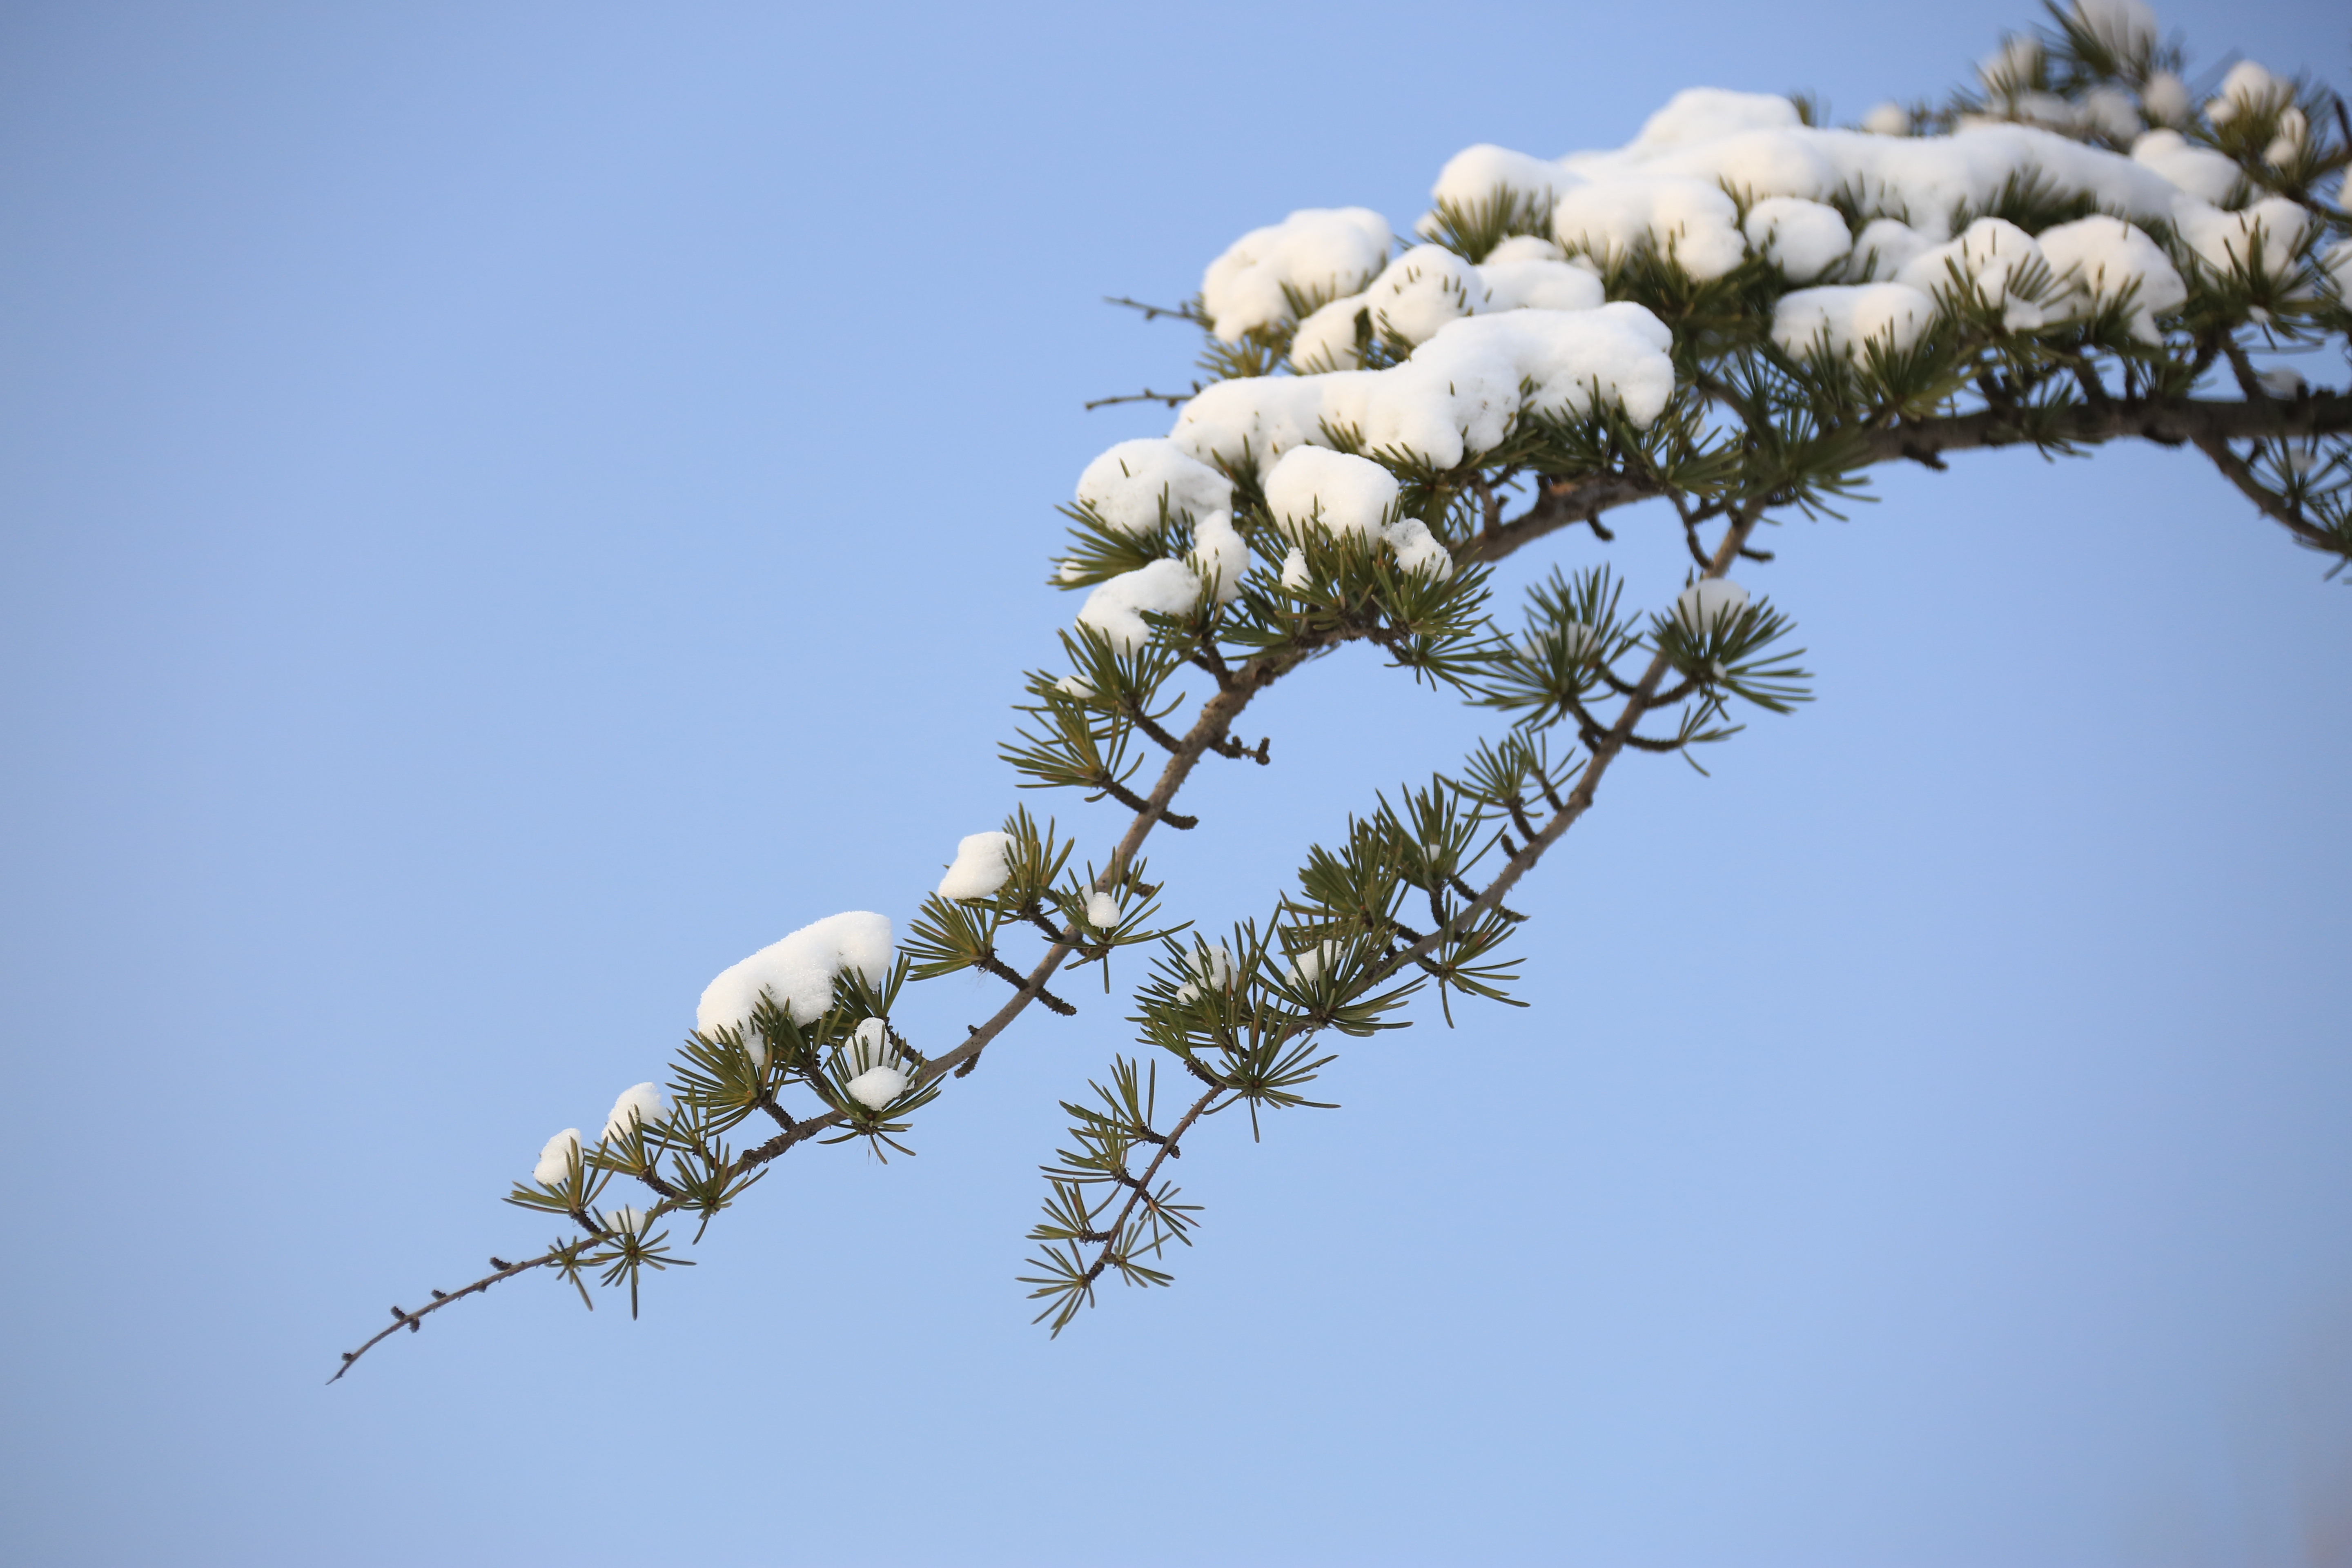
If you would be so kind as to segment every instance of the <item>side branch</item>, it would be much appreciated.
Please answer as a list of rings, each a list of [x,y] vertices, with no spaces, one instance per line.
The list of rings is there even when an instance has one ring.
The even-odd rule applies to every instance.
[[[1151,1139],[1159,1146],[1139,1177],[1118,1176],[1118,1183],[1128,1189],[1128,1196],[1116,1215],[1099,1233],[1107,1237],[1084,1276],[1089,1287],[1109,1264],[1112,1251],[1139,1204],[1150,1203],[1150,1185],[1166,1159],[1178,1153],[1178,1147],[1186,1131],[1228,1091],[1219,1083],[1202,1094],[1163,1138]]]
[[[2225,439],[2219,437],[2198,437],[2194,443],[2225,478],[2267,516],[2284,526],[2303,542],[2332,553],[2342,553],[2344,542],[2312,523],[2306,517],[2257,480],[2251,467],[2229,448]]]
[[[1591,746],[1591,756],[1565,799],[1557,803],[1556,813],[1515,852],[1487,887],[1439,928],[1415,941],[1391,958],[1381,973],[1391,973],[1408,963],[1424,960],[1450,937],[1467,928],[1487,910],[1499,909],[1509,889],[1559,841],[1591,805],[1601,780],[1615,759],[1636,742],[1635,726],[1645,714],[1663,703],[1658,689],[1671,666],[1663,651],[1656,654],[1628,696],[1623,709],[1612,727]],[[1727,573],[1762,516],[1763,503],[1754,500],[1740,507],[1702,576],[1717,579]]]
[[[507,1264],[493,1257],[496,1271],[449,1293],[434,1292],[434,1300],[412,1312],[394,1308],[394,1322],[362,1342],[356,1350],[343,1352],[341,1365],[328,1382],[339,1381],[358,1360],[383,1340],[404,1329],[417,1332],[425,1317],[463,1299],[487,1290],[492,1285],[561,1260],[561,1251],[552,1251],[518,1263]]]

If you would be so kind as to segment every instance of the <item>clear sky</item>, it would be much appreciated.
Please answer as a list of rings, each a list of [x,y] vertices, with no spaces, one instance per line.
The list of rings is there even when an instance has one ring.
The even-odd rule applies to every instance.
[[[2022,6],[1661,4],[1111,7],[11,5],[0,12],[0,1011],[14,1131],[0,1145],[11,1222],[0,1324],[0,1557],[37,1564],[412,1563],[2010,1564],[2309,1563],[2352,1540],[2352,598],[2190,456],[2130,449],[2055,465],[2015,453],[1890,476],[1848,523],[1790,523],[1748,581],[1797,616],[1822,700],[1718,748],[1707,780],[1668,760],[1628,763],[1526,893],[1528,1011],[1487,1008],[1346,1050],[1323,1111],[1196,1139],[1182,1173],[1207,1221],[1171,1291],[1122,1294],[1050,1343],[1014,1286],[1057,1111],[1127,1039],[1115,994],[1069,1023],[1032,1015],[919,1121],[913,1161],[801,1149],[629,1320],[534,1278],[443,1314],[327,1389],[338,1350],[548,1229],[497,1200],[548,1137],[661,1068],[716,970],[837,909],[909,913],[955,846],[1013,805],[1005,707],[1076,605],[1040,584],[1083,462],[1167,416],[1081,401],[1184,378],[1193,342],[1097,300],[1180,298],[1233,237],[1297,206],[1364,203],[1407,225],[1446,155],[1482,140],[1546,154],[1623,142],[1680,86],[1819,89],[1838,115],[1948,86]],[[1263,908],[1309,843],[1395,782],[1454,763],[1475,720],[1364,658],[1338,658],[1260,705],[1276,763],[1210,773],[1198,832],[1153,846],[1179,915],[1220,922]],[[2345,82],[2352,26],[2332,4],[2171,5],[2203,67],[2231,49]],[[959,980],[919,990],[906,1022],[944,1045],[997,999]],[[1617,556],[1652,600],[1680,571],[1660,521],[1629,513]],[[1580,537],[1511,564],[1513,582],[1594,549]],[[1049,804],[1099,852],[1110,815]]]

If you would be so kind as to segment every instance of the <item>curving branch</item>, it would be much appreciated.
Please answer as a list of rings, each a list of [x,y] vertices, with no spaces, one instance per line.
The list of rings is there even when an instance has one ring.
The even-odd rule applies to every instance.
[[[2352,394],[2308,394],[2291,400],[2117,399],[2044,409],[1994,407],[1923,420],[1888,421],[1861,432],[1862,468],[1902,458],[1938,467],[1946,452],[2031,444],[2050,450],[2137,437],[2165,445],[2194,444],[2251,500],[2307,542],[2340,553],[2343,546],[2262,489],[2228,441],[2352,432]],[[1339,629],[1313,642],[1226,667],[1220,658],[1211,668],[1219,686],[1181,738],[1154,723],[1149,732],[1171,753],[1148,796],[1111,791],[1135,813],[1093,886],[1113,891],[1158,824],[1188,828],[1193,820],[1170,809],[1203,755],[1265,757],[1265,742],[1250,751],[1230,737],[1230,728],[1256,695],[1329,647],[1349,640],[1386,640],[1376,626]],[[1427,935],[1416,935],[1382,966],[1382,974],[1422,961],[1487,911],[1502,909],[1504,897],[1585,814],[1616,758],[1643,744],[1635,729],[1642,717],[1688,695],[1682,688],[1660,692],[1671,663],[1660,652],[1627,691],[1624,708],[1606,731],[1588,738],[1590,755],[1575,784],[1540,826],[1513,807],[1524,843],[1505,843],[1507,861],[1488,885]],[[1491,563],[1559,529],[1584,522],[1607,538],[1597,521],[1605,511],[1672,493],[1655,480],[1622,474],[1542,481],[1527,511],[1500,522],[1492,487],[1479,492],[1485,527],[1454,551],[1463,565]],[[909,1092],[971,1071],[986,1047],[1038,1000],[1058,1012],[1076,1011],[1047,990],[1047,982],[1080,946],[1067,938],[1052,942],[1025,977],[997,961],[986,965],[1016,985],[1014,994],[954,1047],[919,1065]],[[582,1250],[612,1236],[577,1215],[590,1235],[517,1263],[493,1259],[493,1271],[412,1311],[394,1307],[394,1322],[344,1354],[332,1383],[383,1341],[450,1304],[534,1269],[575,1264]],[[781,1127],[776,1135],[740,1152],[726,1170],[730,1178],[749,1175],[810,1139],[851,1123],[850,1113],[837,1108],[797,1119],[769,1099],[762,1105]],[[1719,579],[1742,555],[1771,498],[1759,496],[1730,506],[1731,523],[1700,575]],[[1142,1178],[1147,1184],[1181,1136],[1228,1089],[1215,1082],[1170,1133]],[[688,1206],[687,1199],[656,1176],[646,1224]],[[1142,1198],[1132,1189],[1111,1237]],[[1110,1244],[1106,1242],[1087,1278],[1105,1268]]]

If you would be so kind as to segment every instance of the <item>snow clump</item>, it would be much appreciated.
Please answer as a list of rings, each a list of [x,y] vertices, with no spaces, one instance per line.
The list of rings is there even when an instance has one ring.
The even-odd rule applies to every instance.
[[[1598,273],[1567,259],[1559,247],[1538,236],[1515,236],[1501,242],[1475,267],[1435,244],[1415,247],[1391,263],[1365,291],[1333,300],[1314,311],[1299,324],[1290,349],[1290,363],[1302,375],[1362,368],[1357,330],[1360,320],[1374,336],[1409,350],[1427,341],[1446,324],[1468,315],[1528,309],[1584,311],[1602,305],[1606,292]]]
[[[1785,277],[1797,281],[1818,278],[1847,255],[1854,243],[1844,218],[1835,208],[1801,197],[1776,196],[1764,199],[1751,208],[1743,226],[1748,240]]]
[[[1619,265],[1638,251],[1650,250],[1669,257],[1695,279],[1704,281],[1726,276],[1744,260],[1748,250],[1738,225],[1738,207],[1720,187],[1696,178],[1664,175],[1650,177],[1626,177],[1577,186],[1562,196],[1553,211],[1554,236],[1565,250],[1588,254],[1606,268]]]
[[[1693,634],[1702,636],[1735,623],[1748,605],[1748,595],[1745,588],[1726,577],[1701,580],[1685,590],[1676,599],[1675,613],[1677,620]]]
[[[1118,442],[1092,461],[1080,475],[1075,500],[1116,531],[1133,536],[1150,533],[1165,516],[1172,521],[1197,520],[1217,512],[1231,513],[1232,481],[1163,438],[1143,438]]]
[[[1890,282],[1853,285],[1828,285],[1793,291],[1782,297],[1776,307],[1771,332],[1775,344],[1792,359],[1815,356],[1825,349],[1832,357],[1857,354],[1868,342],[1876,342],[1884,352],[1901,353],[1913,347],[1937,318],[1937,305],[1929,296],[1906,283]]]
[[[1368,448],[1394,447],[1445,468],[1500,444],[1525,412],[1580,418],[1601,403],[1618,405],[1635,426],[1645,428],[1660,416],[1674,390],[1670,331],[1645,309],[1628,302],[1613,302],[1587,310],[1519,310],[1453,321],[1419,346],[1404,363],[1383,370],[1235,379],[1210,385],[1181,408],[1170,437],[1202,461],[1238,469],[1247,463],[1264,476],[1286,453],[1303,446],[1328,446],[1328,429],[1350,427]]]
[[[766,1047],[751,1026],[752,1012],[764,994],[797,1026],[813,1022],[832,1005],[835,981],[845,972],[855,972],[869,984],[879,985],[887,976],[894,941],[888,917],[866,910],[834,915],[801,929],[725,970],[707,986],[697,1007],[697,1032],[714,1040],[722,1028],[739,1028],[755,1066],[765,1067]]]
[[[1412,345],[1423,342],[1446,323],[1486,309],[1489,294],[1477,268],[1440,245],[1425,244],[1412,247],[1390,263],[1360,297],[1362,309],[1370,310],[1375,333]]]
[[[851,1076],[846,1086],[850,1096],[871,1110],[879,1111],[905,1092],[909,1081],[902,1062],[888,1039],[887,1026],[882,1019],[870,1017],[861,1022],[843,1048],[845,1066]]]
[[[2158,71],[2150,74],[2141,89],[2141,108],[2147,120],[2156,125],[2175,125],[2185,122],[2189,118],[2192,103],[2187,85],[2179,77],[2170,71]]]
[[[2031,330],[2046,324],[2049,313],[2025,291],[2021,277],[2032,278],[2037,272],[2034,263],[2045,260],[2032,236],[2007,220],[1988,217],[1977,220],[1958,238],[1923,252],[1896,273],[1895,282],[1932,294],[1950,305],[1972,294],[2001,310],[2004,326],[2011,331]]]
[[[1194,978],[1179,987],[1175,994],[1179,1003],[1192,1001],[1207,991],[1223,991],[1232,989],[1234,980],[1234,966],[1230,946],[1222,942],[1213,948],[1196,946],[1186,957],[1187,965]]]
[[[1014,843],[1011,835],[998,829],[963,837],[960,841],[954,862],[950,866],[936,889],[939,897],[950,901],[987,899],[998,891],[1010,876],[1009,856]]]
[[[1289,973],[1293,987],[1303,989],[1313,986],[1320,978],[1328,963],[1341,953],[1342,944],[1336,941],[1325,941],[1296,954]]]
[[[1161,559],[1108,580],[1094,589],[1076,617],[1080,624],[1093,626],[1121,651],[1131,652],[1150,640],[1152,629],[1143,616],[1150,613],[1178,618],[1190,615],[1202,598],[1203,585],[1198,574],[1183,560]]]
[[[1902,268],[1934,246],[1935,242],[1901,220],[1883,217],[1871,220],[1855,235],[1843,272],[1847,282],[1893,281]]]
[[[1452,556],[1421,520],[1396,517],[1400,487],[1388,469],[1366,458],[1314,447],[1299,447],[1286,454],[1265,480],[1265,499],[1278,529],[1296,544],[1304,541],[1309,528],[1318,524],[1334,535],[1381,538],[1395,551],[1400,570],[1449,576],[1453,567]]]
[[[2206,115],[2215,125],[2224,125],[2244,114],[2257,114],[2280,110],[2291,103],[2294,90],[2253,60],[2240,60],[2224,78],[2215,96],[2206,105]]]
[[[1909,112],[1899,104],[1890,100],[1879,103],[1864,114],[1860,123],[1862,131],[1873,134],[1893,137],[1909,135],[1912,126],[1912,118]]]
[[[577,1156],[580,1147],[580,1133],[577,1128],[567,1128],[548,1140],[533,1169],[533,1181],[551,1186],[561,1185],[567,1178],[571,1163]]]
[[[1193,547],[1185,558],[1159,560],[1098,584],[1078,614],[1079,622],[1096,628],[1122,651],[1131,651],[1150,637],[1144,615],[1188,616],[1205,595],[1218,605],[1231,603],[1249,565],[1248,547],[1232,522],[1232,483],[1178,443],[1165,438],[1143,438],[1118,443],[1089,465],[1079,481],[1076,500],[1117,530],[1133,535],[1149,532],[1165,518],[1192,523]]]
[[[2056,274],[2061,289],[2057,302],[2064,315],[2088,313],[2131,294],[2130,330],[2132,336],[2151,343],[2161,338],[2154,318],[2182,306],[2189,297],[2185,283],[2160,247],[2143,230],[2111,216],[2095,216],[2045,229],[2036,239],[2041,252]]]
[[[1112,931],[1120,923],[1121,910],[1118,900],[1111,893],[1097,889],[1089,893],[1085,909],[1086,922],[1099,931]]]
[[[2200,202],[2216,206],[2229,202],[2239,188],[2243,175],[2236,162],[2220,152],[2190,143],[2180,132],[2168,129],[2151,130],[2132,142],[2131,160],[2149,169]]]
[[[1206,270],[1201,293],[1214,333],[1222,342],[1235,342],[1250,331],[1276,328],[1291,320],[1293,298],[1331,298],[1356,293],[1381,271],[1391,239],[1386,219],[1367,208],[1352,207],[1294,211],[1283,223],[1253,230],[1229,247]]]
[[[656,1123],[667,1116],[668,1109],[655,1083],[648,1081],[628,1088],[616,1099],[602,1134],[606,1142],[625,1139],[634,1126]]]
[[[632,1205],[624,1205],[603,1213],[602,1216],[609,1231],[634,1235],[643,1232],[647,1223],[647,1216],[645,1212]]]

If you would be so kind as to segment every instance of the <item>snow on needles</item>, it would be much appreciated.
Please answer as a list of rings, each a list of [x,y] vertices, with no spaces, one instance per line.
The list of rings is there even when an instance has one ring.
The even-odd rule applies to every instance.
[[[1337,536],[1367,536],[1383,540],[1394,549],[1401,570],[1448,575],[1453,566],[1451,555],[1421,520],[1397,516],[1400,486],[1393,474],[1370,459],[1314,447],[1298,447],[1281,458],[1263,485],[1267,506],[1283,535],[1298,544],[1317,524]]]
[[[1097,585],[1076,617],[1127,652],[1149,639],[1148,614],[1183,617],[1206,597],[1220,605],[1232,602],[1249,566],[1249,549],[1232,521],[1232,481],[1178,443],[1161,437],[1120,442],[1087,466],[1077,486],[1076,500],[1110,527],[1135,536],[1150,532],[1165,522],[1190,527],[1192,549],[1182,559],[1165,558]]]
[[[1011,835],[998,829],[963,837],[959,842],[956,857],[938,886],[938,897],[952,901],[985,899],[997,893],[1010,875],[1008,858],[1013,841]]]
[[[1231,512],[1232,481],[1163,439],[1145,438],[1119,442],[1099,456],[1085,468],[1076,486],[1076,500],[1114,530],[1132,536],[1149,534],[1165,520],[1205,517],[1214,512]]]
[[[533,1180],[545,1185],[559,1186],[567,1179],[572,1163],[577,1158],[580,1148],[580,1131],[575,1128],[567,1128],[547,1141],[533,1169]]]
[[[1358,330],[1360,321],[1371,335],[1404,351],[1419,346],[1450,322],[1469,315],[1521,309],[1590,310],[1604,302],[1604,285],[1590,266],[1570,263],[1557,246],[1538,237],[1517,236],[1500,242],[1483,263],[1475,266],[1434,243],[1412,247],[1391,263],[1361,291],[1329,301],[1306,317],[1295,331],[1288,359],[1302,374],[1362,368]]]
[[[1500,444],[1524,413],[1575,419],[1595,411],[1597,404],[1617,404],[1634,425],[1645,427],[1660,416],[1674,390],[1670,331],[1644,308],[1623,301],[1577,310],[1528,309],[1460,318],[1446,323],[1400,364],[1381,370],[1236,379],[1211,385],[1181,408],[1170,437],[1204,462],[1265,473],[1295,447],[1329,445],[1331,429],[1351,429],[1366,450],[1396,450],[1445,468]]]
[[[905,1092],[909,1080],[904,1064],[889,1040],[887,1026],[881,1018],[870,1017],[861,1022],[843,1048],[843,1066],[849,1077],[846,1087],[850,1095],[870,1110],[879,1111]]]
[[[1771,337],[1791,357],[1907,351],[1952,313],[1990,310],[2009,331],[2034,331],[2116,309],[2125,331],[2147,342],[2189,295],[2184,272],[2285,271],[2315,219],[2276,195],[2251,203],[2233,161],[2179,134],[2192,110],[2179,79],[2151,68],[2157,23],[2140,0],[2074,0],[2073,21],[2146,77],[2137,103],[2124,92],[2076,106],[2040,89],[2039,44],[2013,37],[1981,69],[2000,120],[1974,116],[1949,135],[1920,135],[1901,106],[1882,104],[1858,131],[1806,126],[1789,99],[1705,88],[1678,92],[1624,147],[1547,159],[1485,143],[1458,153],[1439,174],[1423,237],[1505,214],[1549,230],[1503,238],[1476,264],[1435,243],[1411,244],[1391,258],[1388,222],[1364,208],[1303,210],[1239,238],[1206,268],[1201,297],[1216,337],[1288,343],[1286,366],[1209,385],[1181,406],[1166,438],[1119,442],[1086,468],[1077,503],[1114,532],[1169,539],[1171,554],[1096,585],[1077,618],[1128,651],[1150,638],[1152,616],[1182,618],[1233,599],[1253,556],[1234,523],[1234,478],[1257,479],[1285,542],[1279,581],[1307,590],[1308,526],[1384,540],[1408,569],[1450,570],[1444,549],[1422,522],[1395,515],[1395,468],[1454,468],[1501,446],[1527,416],[1578,421],[1607,410],[1644,429],[1660,418],[1675,392],[1671,331],[1639,304],[1606,301],[1603,274],[1645,258],[1668,259],[1697,280],[1720,278],[1757,258],[1791,286],[1774,307]],[[2307,135],[2286,84],[2248,61],[2232,68],[2206,110],[2215,122],[2268,114],[2283,144]],[[2033,232],[1981,214],[2023,184],[2099,213]],[[2036,120],[2130,142],[2129,156],[2021,121]],[[2352,253],[2338,247],[2321,264],[2337,291],[2352,273]],[[1388,366],[1363,368],[1374,342]]]
[[[1553,205],[1553,239],[1605,265],[1643,248],[1670,253],[1696,279],[1721,276],[1750,251],[1769,257],[1796,281],[1806,279],[1804,238],[1832,243],[1825,223],[1807,218],[1803,236],[1786,210],[1758,226],[1758,213],[1777,197],[1826,205],[1834,195],[1859,205],[1862,219],[1900,222],[1931,246],[1950,240],[1954,213],[1990,207],[2010,181],[2037,178],[2058,196],[2085,196],[2111,216],[2178,228],[2200,261],[2221,270],[2247,254],[2247,233],[2259,223],[2280,260],[2302,235],[2309,215],[2276,197],[2243,214],[2222,212],[2240,179],[2231,161],[2160,127],[2139,137],[2128,157],[2026,125],[1980,120],[1947,137],[1897,135],[1890,115],[1868,132],[1803,126],[1786,99],[1693,89],[1676,96],[1628,147],[1545,161],[1496,148],[1475,148],[1448,164],[1432,195],[1438,202],[1475,203],[1499,185],[1519,198]],[[2289,89],[2247,61],[2233,68],[2207,110],[2217,121],[2284,105]],[[2102,37],[2144,40],[2152,23],[2128,4],[2095,0],[2081,18]],[[2185,109],[2161,94],[2143,106],[2160,121]],[[1988,67],[1989,80],[2016,71],[2020,63],[2004,57]],[[1743,233],[1728,189],[1749,202],[1750,220]]]
[[[1685,628],[1701,637],[1736,622],[1748,605],[1748,595],[1743,586],[1727,578],[1710,578],[1695,583],[1677,597],[1675,615]]]
[[[617,1098],[605,1123],[603,1137],[608,1141],[625,1139],[634,1127],[659,1122],[667,1113],[667,1107],[655,1083],[648,1081],[628,1088]]]
[[[886,915],[853,910],[831,916],[799,930],[723,971],[704,991],[697,1009],[696,1031],[709,1038],[727,1026],[740,1028],[757,1060],[764,1064],[764,1052],[749,1023],[763,994],[796,1025],[812,1023],[832,1005],[835,982],[844,972],[854,971],[870,984],[880,985],[889,970],[893,941],[891,923]]]
[[[1391,238],[1386,219],[1367,208],[1354,207],[1296,211],[1281,223],[1254,230],[1231,245],[1207,269],[1201,294],[1216,336],[1230,343],[1247,332],[1290,321],[1296,304],[1306,300],[1326,300],[1355,292],[1381,270]]]

